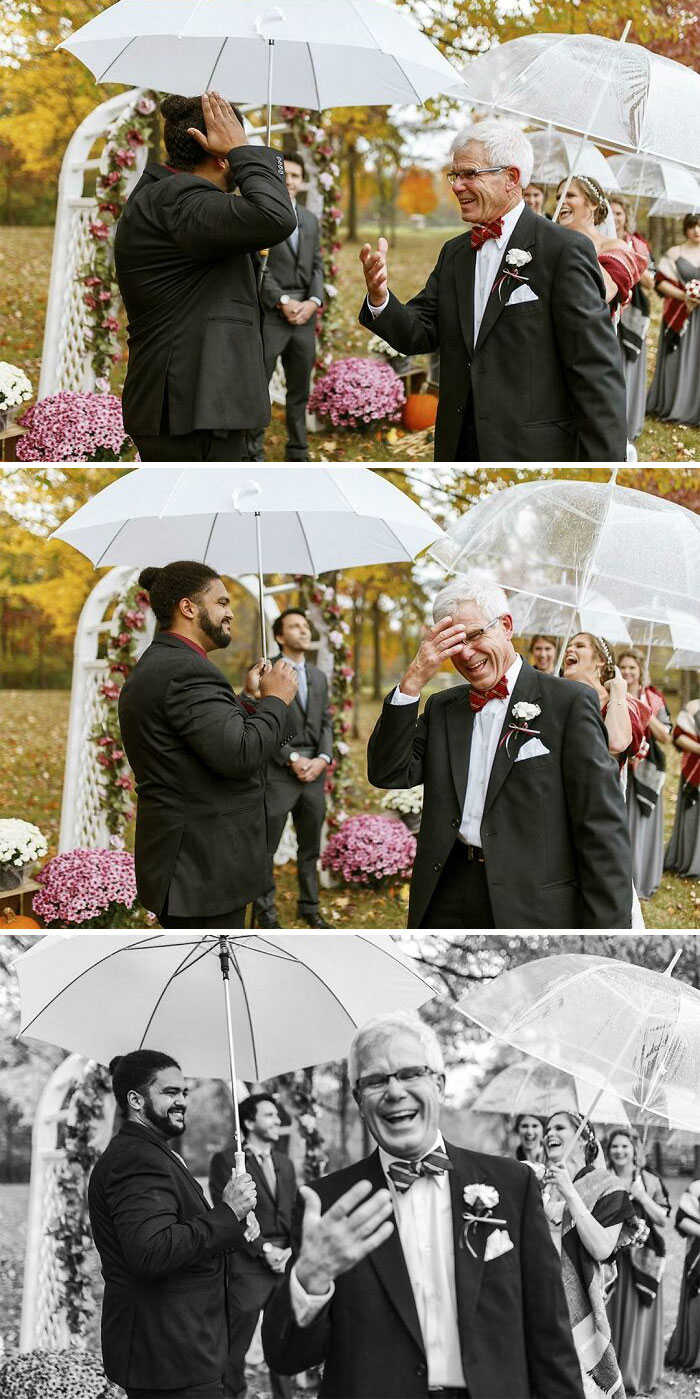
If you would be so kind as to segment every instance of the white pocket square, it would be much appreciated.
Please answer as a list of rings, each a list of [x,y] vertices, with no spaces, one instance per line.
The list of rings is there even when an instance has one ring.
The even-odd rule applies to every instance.
[[[518,751],[515,761],[517,762],[538,756],[548,755],[550,752],[539,739],[535,737],[528,740]]]
[[[488,1236],[486,1242],[484,1256],[484,1262],[490,1261],[501,1256],[514,1248],[514,1245],[506,1229],[494,1229]]]
[[[512,306],[529,302],[538,301],[539,299],[530,286],[521,284],[513,291],[506,304]]]

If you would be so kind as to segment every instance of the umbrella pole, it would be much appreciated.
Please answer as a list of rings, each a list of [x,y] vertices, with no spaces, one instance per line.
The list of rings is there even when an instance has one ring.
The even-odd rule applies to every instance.
[[[605,91],[604,85],[601,83],[599,94],[590,117],[587,130],[581,137],[572,161],[570,172],[567,178],[565,186],[559,199],[553,217],[553,222],[557,221],[572,178],[575,171],[576,164],[584,148],[586,141],[590,138],[593,125],[596,119],[604,97]],[[632,22],[628,20],[618,43],[624,44],[628,36]]]
[[[263,660],[268,661],[264,604],[264,592],[261,537],[261,512],[255,511],[256,542],[258,573],[260,621],[261,637],[261,647]]]
[[[272,114],[272,91],[274,59],[274,48],[275,42],[274,38],[268,38],[268,71],[267,94],[267,114],[266,137],[266,145],[270,147],[271,136]]]
[[[223,982],[226,1013],[231,1094],[234,1124],[234,1148],[235,1176],[241,1176],[246,1172],[245,1154],[242,1148],[237,1090],[237,1078],[235,1064],[235,1055],[230,997],[230,982],[229,978],[230,954],[227,937],[223,934],[219,939],[219,957]],[[250,1211],[246,1218],[247,1229],[252,1229],[254,1238],[257,1231],[257,1221],[254,1213]]]
[[[595,543],[585,569],[578,600],[578,609],[582,608],[586,599],[586,591],[590,581],[602,534],[612,502],[614,488],[616,483],[619,466],[613,466],[609,483],[609,491],[607,503]],[[559,656],[559,661],[557,669],[560,669],[571,634],[571,627],[564,640]],[[572,613],[572,626],[576,613]],[[622,43],[627,32],[627,28],[623,37]]]

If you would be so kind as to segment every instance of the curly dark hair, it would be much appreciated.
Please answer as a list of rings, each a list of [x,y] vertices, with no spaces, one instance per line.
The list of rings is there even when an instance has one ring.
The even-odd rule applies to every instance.
[[[203,593],[211,582],[221,576],[207,565],[196,561],[176,561],[161,568],[147,567],[139,575],[139,584],[149,595],[149,602],[161,629],[167,629],[171,626],[176,607],[182,598],[189,598],[194,601]]]
[[[207,158],[207,154],[194,138],[188,134],[188,128],[195,128],[206,135],[206,125],[203,114],[201,96],[189,97],[171,94],[162,101],[160,110],[164,120],[164,141],[169,162],[178,169],[190,172],[200,165]],[[243,116],[234,105],[233,111],[243,126]]]
[[[161,1070],[173,1067],[179,1070],[180,1066],[173,1057],[161,1052],[145,1049],[141,1049],[113,1059],[109,1065],[114,1095],[122,1112],[126,1116],[128,1112],[128,1093],[134,1090],[144,1095]]]
[[[696,213],[689,213],[684,217],[683,224],[683,231],[684,235],[687,234],[690,229],[699,225],[700,223],[700,214]]]

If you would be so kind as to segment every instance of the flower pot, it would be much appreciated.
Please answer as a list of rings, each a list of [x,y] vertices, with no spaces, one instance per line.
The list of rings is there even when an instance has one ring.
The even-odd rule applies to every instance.
[[[24,882],[26,866],[17,866],[11,863],[0,863],[0,891],[8,891],[17,888]]]
[[[400,818],[408,830],[413,834],[417,834],[420,828],[422,812],[406,812],[404,813],[399,813]]]
[[[5,431],[15,420],[19,411],[18,407],[10,407],[8,408],[0,408],[0,431]]]

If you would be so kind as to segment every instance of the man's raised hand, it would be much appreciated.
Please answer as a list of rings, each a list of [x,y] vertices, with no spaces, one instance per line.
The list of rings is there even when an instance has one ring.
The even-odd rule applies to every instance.
[[[288,704],[293,700],[296,694],[298,685],[297,674],[293,666],[284,660],[278,660],[273,664],[272,668],[261,676],[259,684],[260,692],[262,697],[273,696],[281,699]]]
[[[203,94],[201,101],[206,130],[206,137],[196,128],[188,128],[188,134],[195,139],[207,154],[222,158],[226,156],[231,149],[248,145],[244,129],[231,104],[215,92]]]
[[[410,695],[419,695],[423,687],[440,669],[444,661],[461,650],[467,633],[463,624],[453,622],[451,617],[447,616],[428,629],[417,654],[400,683],[400,692]]]
[[[373,1193],[370,1180],[361,1180],[342,1196],[322,1216],[319,1196],[306,1186],[300,1188],[305,1207],[301,1250],[295,1267],[298,1281],[309,1295],[321,1295],[327,1291],[332,1281],[367,1256],[389,1238],[394,1229],[392,1200],[388,1190],[382,1189]]]
[[[377,245],[377,251],[373,252],[370,243],[363,244],[359,255],[363,266],[369,303],[376,306],[380,305],[385,301],[388,294],[388,275],[386,257],[388,246],[387,239],[379,237]]]

